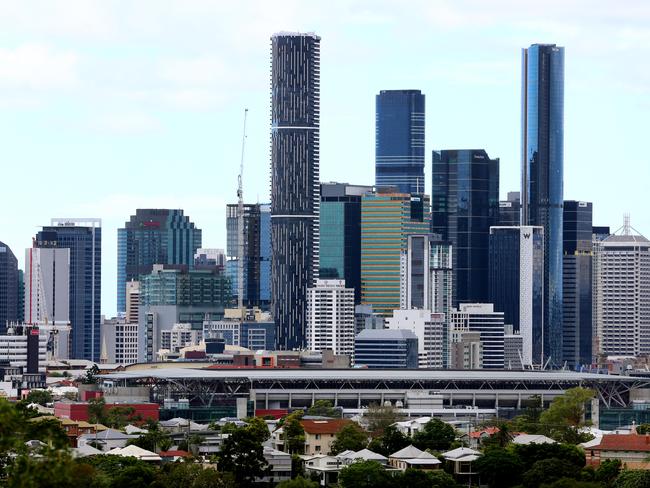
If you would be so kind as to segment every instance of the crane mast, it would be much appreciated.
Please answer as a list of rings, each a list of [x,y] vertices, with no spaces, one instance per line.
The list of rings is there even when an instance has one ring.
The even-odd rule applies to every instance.
[[[238,200],[237,223],[237,257],[238,261],[237,274],[237,280],[238,308],[243,319],[245,314],[243,306],[244,278],[244,210],[243,187],[244,158],[246,135],[246,126],[248,109],[244,109],[244,118],[241,150],[240,171],[238,177],[238,187],[237,194]]]

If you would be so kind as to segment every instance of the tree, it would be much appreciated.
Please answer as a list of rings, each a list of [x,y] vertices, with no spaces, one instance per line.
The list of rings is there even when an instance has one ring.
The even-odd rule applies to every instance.
[[[71,445],[65,430],[61,427],[61,422],[55,419],[46,418],[48,419],[36,420],[26,422],[22,431],[22,437],[25,441],[30,440],[39,440],[47,444],[56,449],[67,449]]]
[[[624,470],[619,475],[613,485],[613,488],[650,488],[650,471],[642,470]]]
[[[363,462],[357,462],[350,465],[341,470],[338,478],[339,482],[340,488],[388,488],[395,485],[391,476],[380,463],[373,461],[367,461]]]
[[[92,423],[104,424],[107,423],[106,408],[106,403],[104,397],[98,397],[96,398],[91,398],[88,402],[88,411],[89,421]]]
[[[292,454],[300,454],[304,452],[305,432],[300,420],[302,416],[302,412],[298,411],[286,416],[282,425],[284,441],[285,441],[285,450]]]
[[[459,486],[451,475],[441,470],[431,471],[425,471],[408,468],[400,475],[395,476],[393,482],[393,486],[399,487],[420,488],[456,488]]]
[[[650,424],[646,423],[642,424],[639,424],[636,428],[636,432],[639,434],[644,435],[650,433]]]
[[[430,488],[460,488],[460,486],[451,475],[441,469],[439,470],[435,470],[428,473],[431,483]]]
[[[131,420],[140,420],[139,416],[136,416],[134,407],[126,406],[116,406],[108,409],[107,408],[104,420],[105,420],[104,424],[111,428],[120,429],[127,425]]]
[[[452,426],[438,419],[434,418],[425,424],[422,429],[417,432],[413,437],[413,444],[421,450],[430,449],[436,451],[444,450],[449,448],[456,437],[456,432]]]
[[[341,410],[333,407],[332,401],[327,400],[316,400],[312,406],[307,410],[307,414],[311,416],[319,416],[337,418],[341,418]]]
[[[364,449],[368,443],[368,435],[356,422],[352,422],[342,427],[340,431],[336,435],[334,442],[332,443],[331,450],[333,454],[337,454],[346,450],[358,451]]]
[[[306,479],[301,476],[294,478],[296,479],[281,481],[275,488],[318,488],[319,486],[318,482],[313,481]]]
[[[364,424],[373,437],[381,435],[386,428],[400,420],[401,417],[398,410],[394,407],[390,405],[380,406],[382,405],[372,404],[364,412],[362,418]]]
[[[258,417],[249,418],[248,421],[247,429],[258,439],[261,444],[270,438],[270,432],[268,427],[266,423],[262,418]]]
[[[28,403],[36,403],[45,406],[53,401],[52,394],[47,390],[37,389],[33,389],[35,390],[31,390],[26,399]]]
[[[379,437],[375,437],[370,443],[368,447],[371,451],[387,456],[400,450],[407,446],[411,443],[410,439],[393,425],[390,425],[384,429],[383,433]]]
[[[155,469],[151,466],[145,463],[140,464],[134,464],[122,470],[112,478],[111,488],[146,488],[153,482],[155,475]]]
[[[128,445],[134,445],[153,452],[158,452],[167,450],[172,446],[172,441],[168,434],[160,429],[159,424],[152,424],[146,433],[141,434],[138,438],[129,440]]]
[[[523,476],[523,484],[528,488],[539,488],[543,483],[550,484],[563,478],[567,478],[578,479],[580,472],[580,468],[574,464],[564,459],[551,458],[537,461]]]
[[[231,433],[229,437],[225,439],[219,456],[218,467],[220,471],[232,473],[237,486],[248,486],[254,482],[255,478],[267,475],[270,469],[263,454],[263,447],[253,433],[244,426]]]
[[[487,483],[492,488],[501,487],[505,488],[517,485],[521,482],[521,478],[523,471],[523,465],[518,456],[503,448],[495,447],[486,450],[483,456],[479,457],[474,463],[474,469],[480,476],[481,483]]]
[[[524,467],[524,471],[528,471],[538,461],[551,458],[560,459],[567,461],[579,468],[585,467],[586,461],[584,451],[574,445],[568,444],[531,444],[527,445],[521,445],[511,446],[514,452],[522,462]]]
[[[97,365],[93,363],[93,366],[86,371],[85,375],[82,379],[82,383],[85,384],[97,384],[98,380],[97,381],[97,376],[99,373],[99,369]]]
[[[548,409],[541,414],[540,419],[540,426],[543,430],[545,434],[560,442],[565,442],[576,444],[585,440],[578,430],[586,425],[584,420],[585,404],[593,398],[595,394],[593,390],[580,387],[569,389],[561,396],[555,398]]]
[[[74,462],[67,450],[48,448],[43,449],[39,454],[38,458],[22,452],[15,458],[8,471],[8,477],[4,486],[8,488],[39,488],[71,486],[77,486],[77,480],[74,476]]]
[[[183,462],[176,463],[168,463],[162,466],[160,470],[156,473],[155,479],[149,488],[219,488],[234,487],[234,481],[230,475],[220,473],[213,468],[203,466],[198,464]]]
[[[602,488],[602,485],[596,482],[590,481],[583,481],[577,480],[570,478],[562,478],[558,480],[549,484],[545,483],[541,485],[541,488]]]
[[[599,482],[603,485],[608,488],[612,486],[616,479],[619,475],[621,471],[622,465],[621,461],[617,459],[607,459],[602,461],[596,471],[594,476],[595,480]]]

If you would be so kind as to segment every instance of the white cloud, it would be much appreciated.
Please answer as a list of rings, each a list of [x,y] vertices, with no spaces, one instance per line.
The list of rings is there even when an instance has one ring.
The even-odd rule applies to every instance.
[[[21,88],[38,89],[68,87],[75,85],[79,82],[78,68],[79,62],[78,56],[74,52],[57,50],[50,46],[41,44],[25,44],[13,49],[0,49],[0,84]]]

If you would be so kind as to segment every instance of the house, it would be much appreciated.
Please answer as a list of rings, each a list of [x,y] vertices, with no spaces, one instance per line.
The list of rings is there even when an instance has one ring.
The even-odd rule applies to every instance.
[[[336,434],[345,426],[352,422],[346,419],[328,419],[326,420],[301,420],[300,422],[305,432],[305,446],[304,451],[305,455],[324,454],[329,454],[331,451],[331,446],[336,437]]]
[[[208,425],[203,424],[199,424],[187,419],[178,417],[172,419],[159,422],[161,429],[169,433],[194,432],[198,432],[208,430]]]
[[[396,427],[396,429],[406,436],[411,437],[423,428],[425,424],[429,422],[433,417],[418,417],[420,418],[411,419],[394,423],[395,424],[391,424]]]
[[[481,455],[481,453],[472,449],[464,447],[462,447],[443,453],[442,456],[452,467],[453,474],[456,479],[466,481],[471,485],[473,478],[478,477],[477,473],[473,469],[473,464]]]
[[[633,433],[629,434],[607,434],[603,435],[598,445],[592,445],[589,447],[585,447],[587,465],[597,466],[605,460],[616,459],[620,460],[627,469],[650,469],[650,435],[643,435]]]
[[[316,455],[305,455],[301,456],[304,464],[305,473],[308,477],[314,474],[318,476],[320,486],[329,486],[338,483],[338,474],[346,465],[343,460],[336,456],[320,454]]]
[[[72,449],[72,453],[73,457],[77,458],[104,454],[103,452],[95,448],[88,444],[81,447],[75,448]]]
[[[122,448],[126,446],[129,440],[138,438],[138,435],[128,435],[114,429],[109,429],[99,432],[80,435],[77,441],[78,447],[82,447],[86,445],[90,445],[105,452],[117,448]]]
[[[134,457],[138,459],[143,461],[154,462],[161,462],[161,457],[157,454],[153,452],[146,450],[134,445],[130,445],[123,448],[116,448],[106,452],[106,455],[113,455],[125,457]]]
[[[468,445],[471,448],[475,449],[479,448],[483,441],[487,439],[501,431],[498,427],[487,427],[487,428],[475,431],[471,431],[465,434],[460,437],[461,442]]]
[[[184,450],[170,450],[168,451],[161,451],[158,453],[163,463],[168,462],[174,462],[189,457],[190,453]]]
[[[519,434],[513,438],[513,444],[519,445],[540,444],[555,444],[556,441],[546,436],[542,435]]]
[[[264,457],[270,468],[270,474],[262,478],[255,479],[258,482],[262,482],[274,484],[291,479],[292,471],[292,459],[291,454],[276,450],[269,446],[265,446],[263,453]]]
[[[390,455],[388,459],[389,465],[396,469],[405,470],[408,468],[421,469],[426,470],[433,469],[437,469],[441,466],[442,462],[433,455],[425,451],[419,449],[412,445],[410,445]]]
[[[374,461],[379,463],[384,466],[388,464],[388,458],[380,454],[374,452],[368,449],[363,449],[357,452],[349,450],[339,453],[336,457],[341,460],[343,464],[348,465],[360,461]]]

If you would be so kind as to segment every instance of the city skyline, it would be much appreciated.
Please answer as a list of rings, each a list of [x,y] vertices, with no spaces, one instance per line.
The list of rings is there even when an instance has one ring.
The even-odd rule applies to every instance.
[[[21,7],[4,14],[6,43],[0,50],[5,66],[0,74],[5,109],[1,119],[9,142],[5,148],[6,176],[24,182],[25,168],[30,168],[30,192],[50,193],[52,181],[65,197],[44,204],[38,199],[20,199],[20,184],[2,195],[3,208],[19,200],[25,211],[0,216],[2,238],[19,257],[19,266],[24,269],[21,250],[27,247],[36,228],[58,215],[103,218],[103,314],[112,315],[116,307],[110,290],[115,290],[117,228],[138,208],[181,208],[205,231],[203,247],[225,247],[225,204],[235,202],[240,118],[246,105],[251,115],[246,161],[244,196],[247,203],[268,202],[268,37],[288,25],[302,31],[315,31],[323,40],[323,75],[321,179],[371,185],[374,179],[374,96],[382,89],[419,88],[427,98],[425,165],[426,193],[430,193],[430,150],[483,146],[490,155],[501,158],[501,194],[519,190],[520,49],[536,42],[552,42],[566,47],[566,80],[565,199],[594,201],[594,224],[616,226],[623,212],[632,211],[633,224],[647,235],[650,217],[635,211],[648,165],[632,153],[632,141],[642,140],[643,96],[647,91],[646,77],[621,52],[641,49],[648,28],[638,28],[650,14],[632,7],[606,21],[602,5],[596,4],[587,20],[570,20],[576,4],[566,7],[567,20],[548,31],[520,28],[534,13],[513,12],[500,20],[480,8],[467,17],[486,16],[484,30],[479,36],[509,25],[509,30],[476,50],[460,38],[469,28],[461,7],[415,5],[433,26],[447,21],[448,54],[433,46],[413,50],[428,60],[419,67],[411,57],[397,58],[404,41],[397,40],[380,56],[368,50],[385,27],[394,32],[405,14],[386,20],[384,3],[371,12],[361,4],[343,9],[340,21],[327,14],[318,20],[318,12],[304,6],[282,22],[277,15],[260,21],[267,9],[255,15],[242,34],[251,34],[245,45],[227,56],[240,57],[243,74],[231,74],[229,68],[197,55],[196,36],[169,53],[179,62],[188,57],[174,84],[176,103],[186,86],[185,105],[142,99],[144,90],[162,98],[166,88],[151,88],[150,80],[134,66],[142,53],[119,50],[133,45],[161,60],[165,57],[147,44],[158,37],[154,26],[174,24],[156,14],[149,26],[135,41],[109,16],[111,8],[89,4],[56,28],[43,18],[37,21],[40,35],[21,24]],[[168,178],[182,167],[188,184],[202,175],[218,183],[187,190],[187,184],[174,189]],[[216,104],[209,96],[219,97],[226,78],[254,80],[236,90],[231,99]],[[624,90],[619,79],[614,84],[605,74],[624,62],[637,84]],[[604,178],[584,178],[587,167],[603,175],[611,162],[620,158],[630,168]],[[366,59],[357,67],[358,55],[344,54],[345,43],[360,36],[358,25],[367,35],[358,46]],[[474,123],[448,111],[455,102],[460,109],[474,103]],[[224,53],[235,33],[228,31],[213,48]],[[595,31],[604,26],[610,49],[598,51],[605,41],[595,41]],[[108,102],[91,101],[93,90],[109,90]],[[89,48],[75,48],[75,41],[90,39]],[[561,14],[551,8],[545,15],[551,19]],[[608,140],[608,146],[588,144],[594,140]],[[591,121],[604,113],[609,123]],[[97,65],[99,80],[87,71]],[[114,47],[105,47],[106,40],[117,41]],[[381,65],[399,68],[385,73]],[[92,168],[93,184],[89,184],[88,167]],[[110,122],[113,104],[118,117]],[[195,103],[201,92],[208,100]],[[145,12],[134,12],[130,22]],[[92,32],[87,25],[104,27]],[[94,115],[110,119],[98,122]],[[412,33],[413,40],[425,34]],[[116,68],[110,77],[108,67]]]

